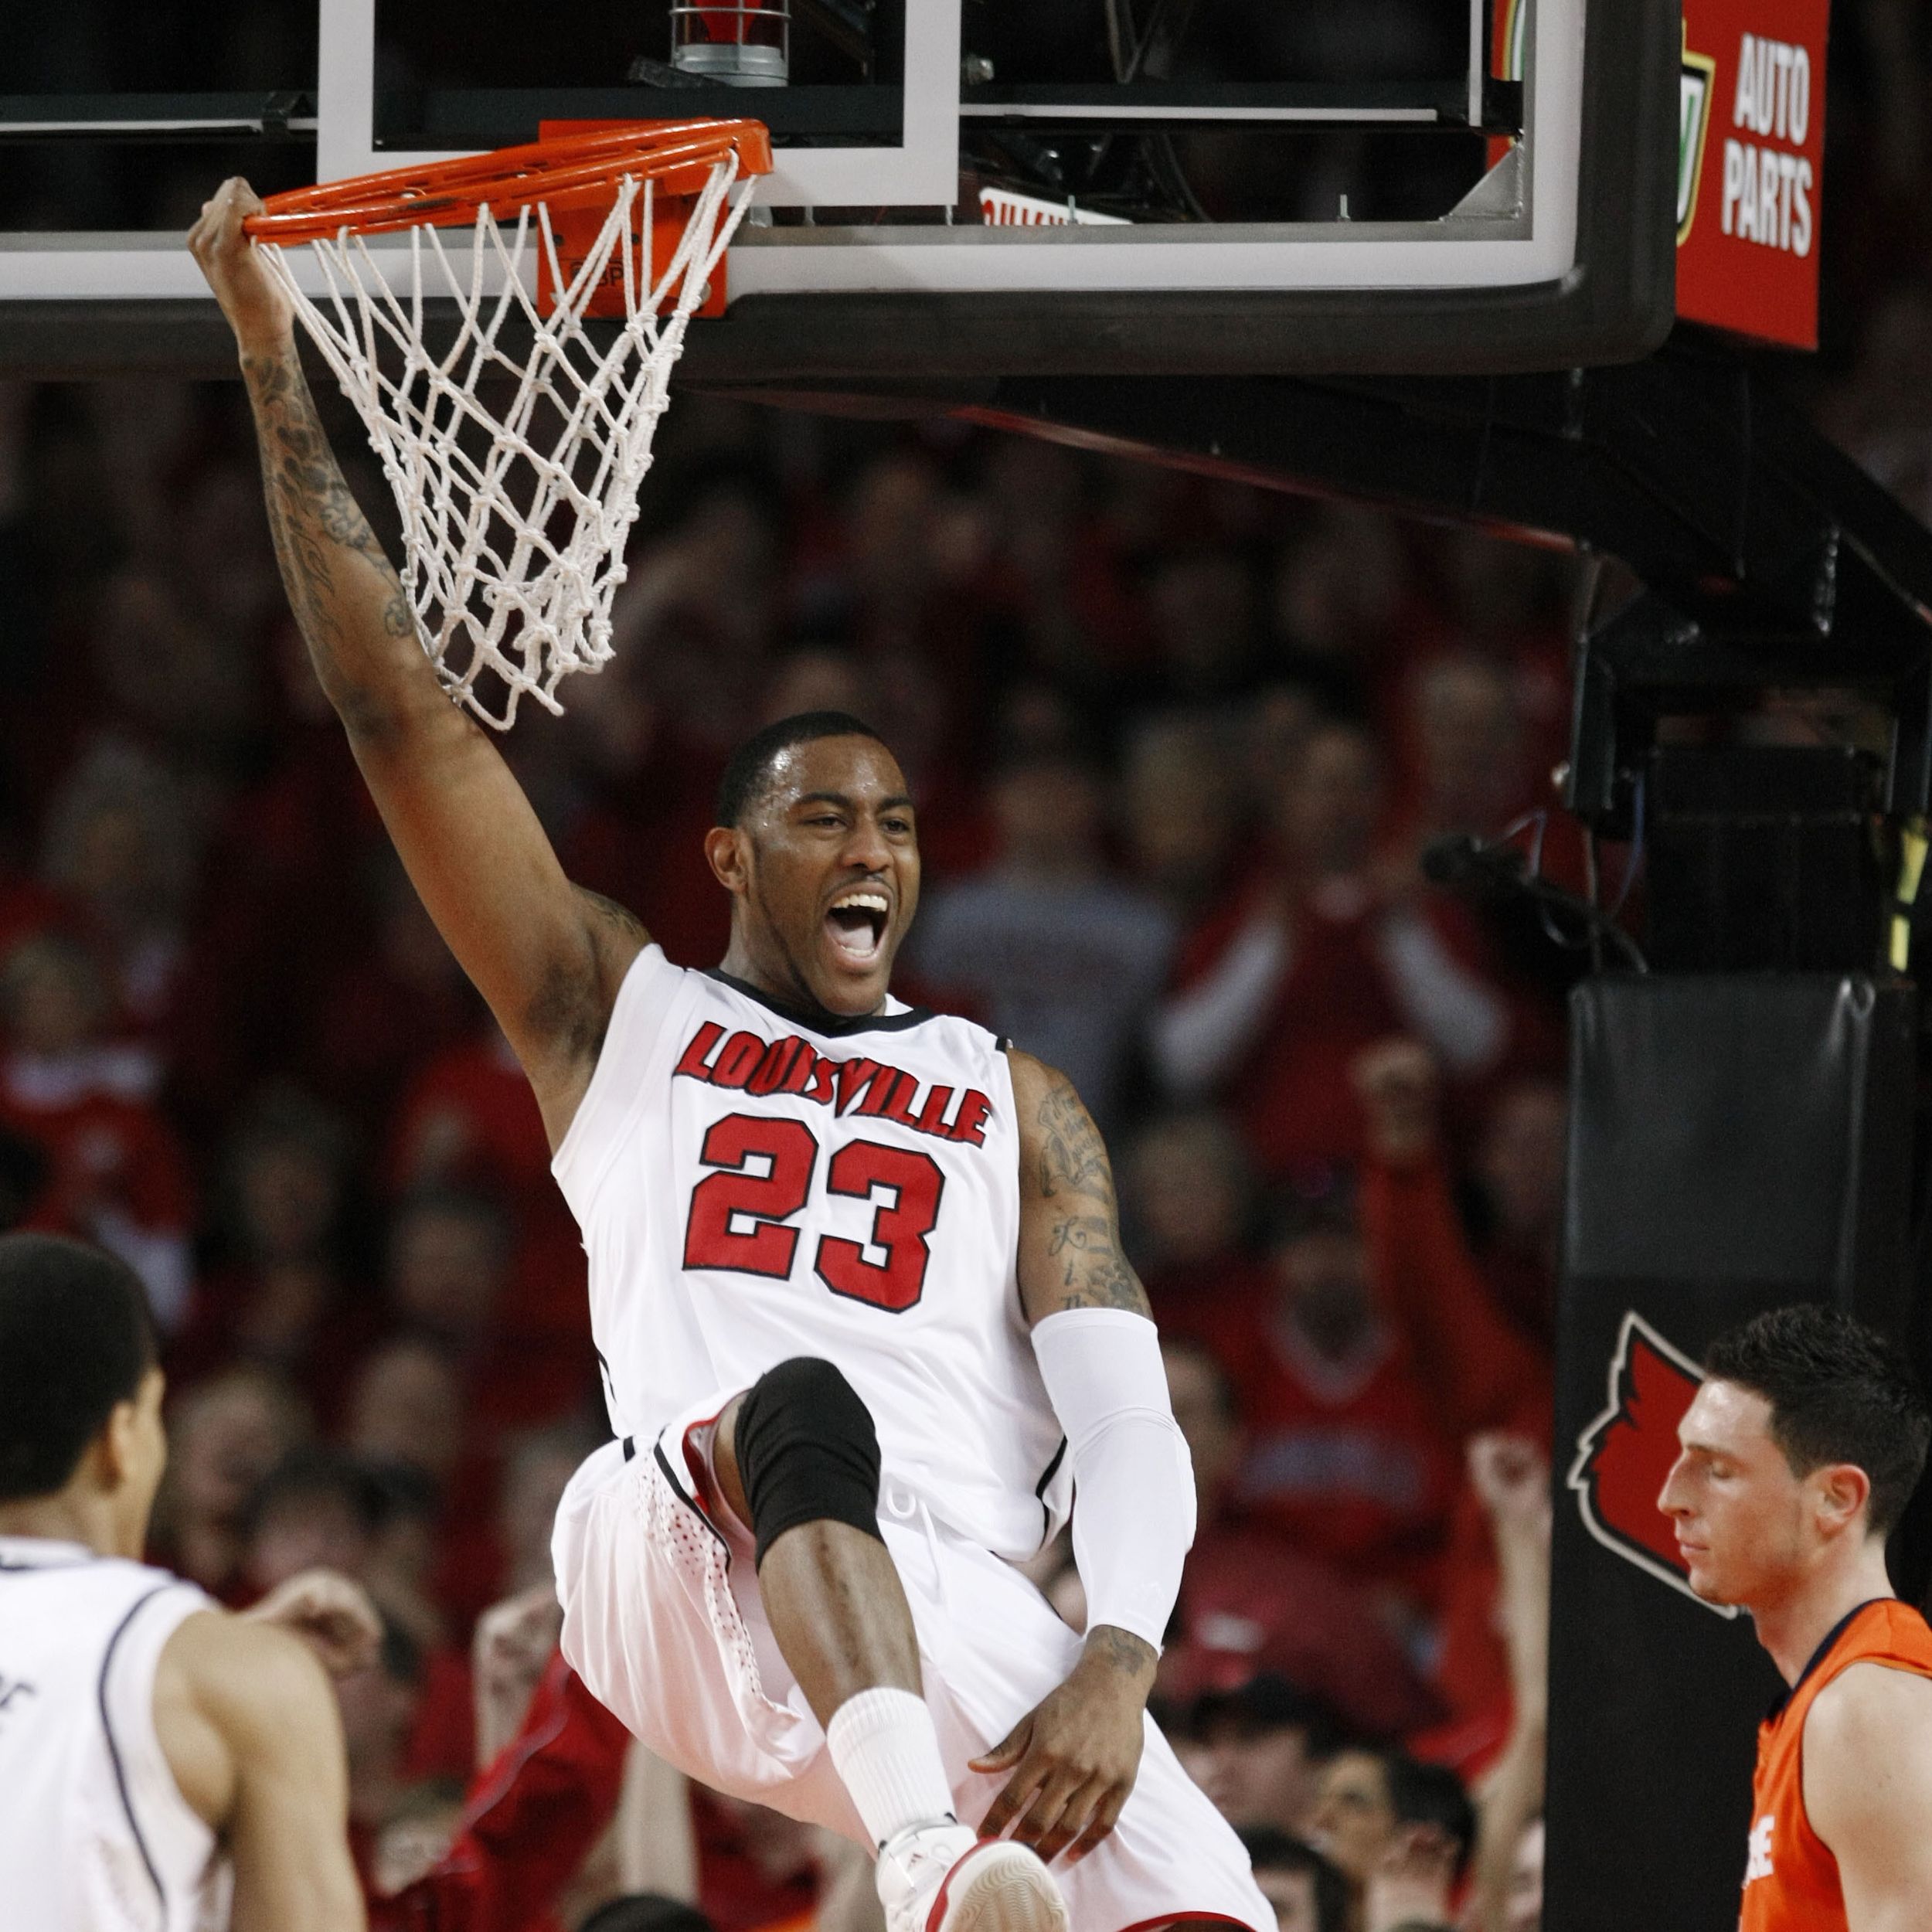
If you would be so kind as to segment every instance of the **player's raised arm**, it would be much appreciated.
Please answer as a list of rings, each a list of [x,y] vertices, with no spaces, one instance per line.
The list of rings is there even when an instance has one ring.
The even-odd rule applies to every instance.
[[[285,587],[321,684],[345,726],[359,764],[417,892],[454,953],[492,1008],[533,1086],[553,1145],[560,1141],[587,1082],[619,984],[647,937],[633,918],[569,883],[527,799],[488,736],[446,696],[421,646],[401,583],[345,482],[314,407],[297,351],[290,304],[257,257],[241,224],[261,204],[245,182],[231,179],[206,205],[189,242],[235,332],[260,444],[269,519]]]
[[[1067,1437],[1078,1498],[1073,1536],[1090,1613],[1086,1644],[1076,1670],[975,1767],[1012,1774],[981,1828],[995,1835],[1015,1819],[1015,1833],[1049,1859],[1066,1847],[1077,1859],[1107,1837],[1132,1790],[1141,1750],[1143,1710],[1195,1525],[1195,1493],[1188,1451],[1172,1417],[1156,1334],[1142,1287],[1121,1250],[1111,1169],[1100,1134],[1065,1076],[1017,1051],[1009,1056],[1020,1141],[1019,1283],[1044,1383]]]
[[[232,1862],[234,1877],[231,1932],[362,1932],[366,1914],[347,1844],[347,1780],[343,1740],[335,1699],[320,1665],[300,1641],[282,1629],[216,1612],[187,1617],[164,1647],[155,1688],[156,1734],[183,1797],[216,1833]]]
[[[1932,1922],[1932,1679],[1875,1663],[1857,1663],[1826,1686],[1807,1716],[1803,1743],[1803,1799],[1811,1825],[1836,1859],[1849,1932],[1906,1932]]]

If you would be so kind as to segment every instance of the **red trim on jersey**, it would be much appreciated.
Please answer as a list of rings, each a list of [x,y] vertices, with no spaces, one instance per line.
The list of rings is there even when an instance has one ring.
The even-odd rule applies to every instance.
[[[1128,1927],[1120,1928],[1120,1932],[1157,1932],[1159,1929],[1189,1921],[1232,1926],[1242,1929],[1242,1932],[1254,1932],[1247,1922],[1219,1913],[1183,1911],[1162,1914],[1158,1917],[1135,1922]]]
[[[717,1518],[728,1510],[710,1471],[709,1456],[694,1454],[693,1436],[703,1430],[714,1428],[730,1403],[739,1397],[735,1393],[711,1417],[692,1422],[684,1432],[682,1444],[683,1459],[692,1482],[694,1504],[716,1532],[723,1536]]]

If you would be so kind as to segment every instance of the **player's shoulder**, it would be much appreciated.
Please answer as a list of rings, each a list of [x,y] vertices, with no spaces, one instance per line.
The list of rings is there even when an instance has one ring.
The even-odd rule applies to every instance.
[[[1848,1665],[1819,1690],[1806,1715],[1802,1740],[1802,1796],[1806,1814],[1816,1835],[1843,1864],[1894,1864],[1913,1846],[1923,1847],[1923,1820],[1932,1807],[1932,1679],[1893,1662],[1862,1658]]]
[[[328,1696],[326,1676],[311,1650],[295,1635],[275,1625],[233,1614],[209,1600],[183,1617],[162,1648],[158,1669],[169,1687],[185,1693],[210,1717],[247,1730],[276,1723],[278,1716],[301,1708],[318,1692]]]
[[[1911,1668],[1895,1661],[1867,1657],[1851,1661],[1818,1691],[1805,1716],[1804,1741],[1808,1774],[1841,1770],[1847,1777],[1866,1777],[1877,1753],[1888,1757],[1907,1740],[1932,1741],[1932,1662],[1924,1668]],[[1932,1770],[1932,1752],[1927,1752],[1928,1768]]]
[[[1061,1113],[1076,1111],[1084,1118],[1087,1112],[1072,1080],[1060,1069],[1007,1041],[1001,1043],[1014,1089],[1015,1104],[1023,1124]]]

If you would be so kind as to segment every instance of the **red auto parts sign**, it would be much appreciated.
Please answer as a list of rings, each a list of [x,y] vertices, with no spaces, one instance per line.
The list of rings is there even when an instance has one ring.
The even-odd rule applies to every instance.
[[[1679,172],[1677,311],[1680,316],[1759,339],[1806,349],[1816,347],[1828,0],[1685,0]]]
[[[1801,349],[1816,348],[1828,0],[1684,0],[1677,216],[1677,314],[1753,338]],[[1492,66],[1500,78],[1522,80],[1533,0],[1495,0]],[[1492,162],[1507,144],[1492,143]]]

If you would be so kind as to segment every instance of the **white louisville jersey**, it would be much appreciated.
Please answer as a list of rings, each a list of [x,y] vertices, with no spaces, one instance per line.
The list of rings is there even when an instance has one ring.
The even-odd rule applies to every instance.
[[[655,945],[643,951],[624,981],[590,1087],[557,1154],[553,1169],[585,1237],[594,1327],[615,1433],[645,1444],[674,1417],[713,1393],[726,1398],[785,1359],[819,1355],[839,1367],[872,1411],[887,1475],[918,1494],[934,1515],[995,1553],[1017,1561],[1035,1553],[1063,1520],[1069,1486],[1062,1436],[1033,1357],[1018,1293],[1019,1141],[1008,1060],[995,1035],[964,1019],[889,1004],[883,1013],[842,1021],[801,1019],[725,975],[674,968]]]
[[[156,1669],[162,1648],[185,1617],[213,1607],[200,1590],[162,1570],[45,1539],[0,1537],[0,1923],[10,1932],[210,1932],[227,1923],[230,1874],[212,1833],[179,1793],[156,1734],[153,1708]]]

